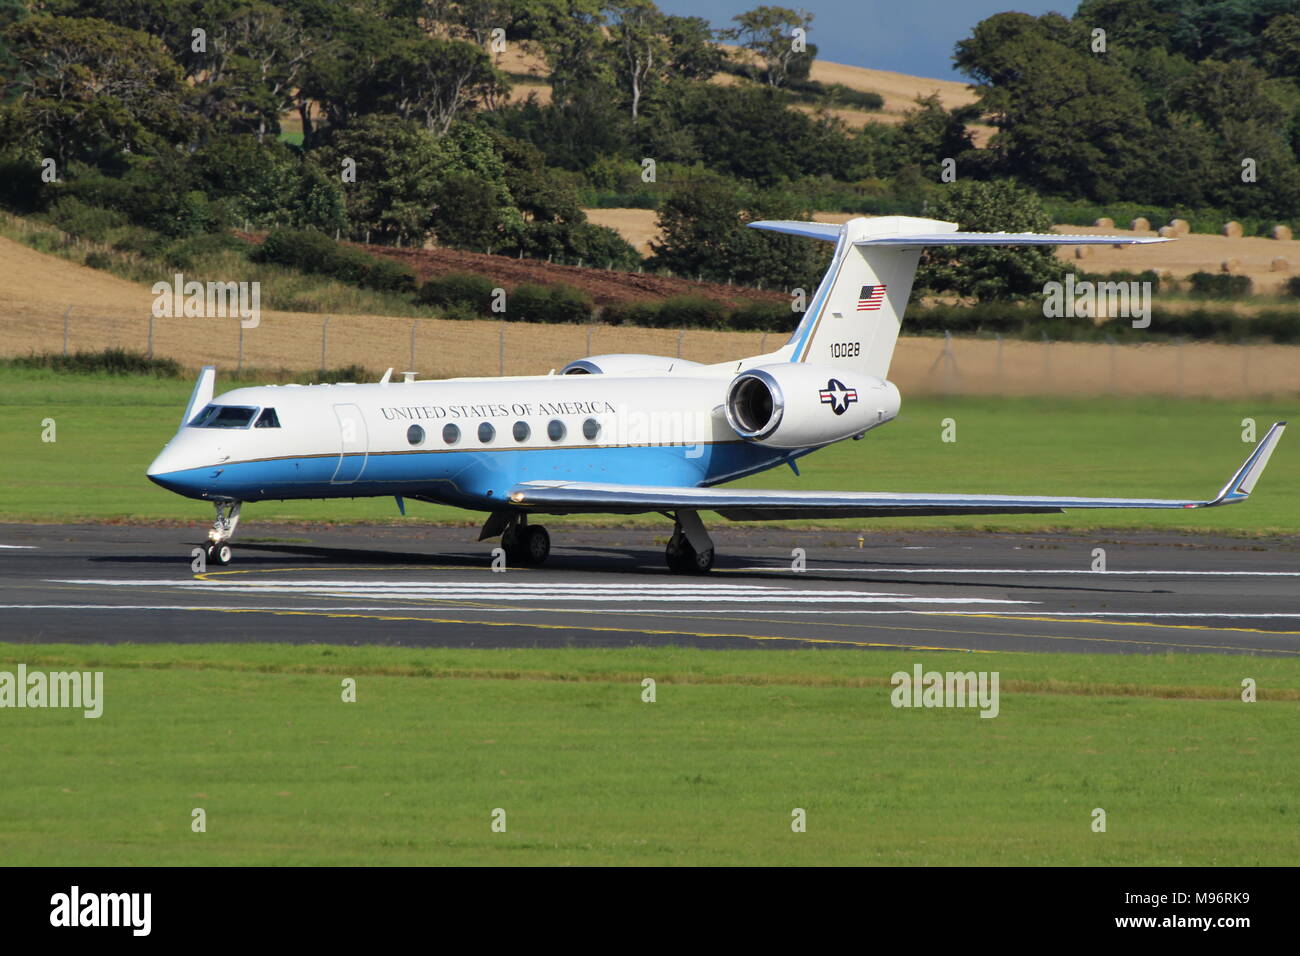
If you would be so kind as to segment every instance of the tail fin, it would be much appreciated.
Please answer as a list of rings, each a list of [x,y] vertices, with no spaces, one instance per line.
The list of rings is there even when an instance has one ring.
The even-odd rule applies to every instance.
[[[1021,233],[990,233],[958,232],[958,223],[910,217],[852,218],[841,226],[816,222],[762,221],[749,223],[749,227],[837,242],[832,260],[802,320],[786,347],[790,361],[850,369],[883,379],[887,376],[922,249],[932,245],[985,245],[1132,244],[1170,241],[1166,239]]]

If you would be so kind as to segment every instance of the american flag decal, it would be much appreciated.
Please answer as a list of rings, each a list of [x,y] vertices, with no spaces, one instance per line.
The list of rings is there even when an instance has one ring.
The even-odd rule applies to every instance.
[[[886,284],[868,285],[862,287],[857,306],[857,311],[864,311],[879,310],[883,301],[886,290]]]

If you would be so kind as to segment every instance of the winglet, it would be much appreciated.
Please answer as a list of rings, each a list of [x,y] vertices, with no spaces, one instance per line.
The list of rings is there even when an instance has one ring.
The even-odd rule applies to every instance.
[[[1255,449],[1225,485],[1213,501],[1206,503],[1210,505],[1228,504],[1244,500],[1250,495],[1256,482],[1263,471],[1287,424],[1283,421],[1274,423]]]

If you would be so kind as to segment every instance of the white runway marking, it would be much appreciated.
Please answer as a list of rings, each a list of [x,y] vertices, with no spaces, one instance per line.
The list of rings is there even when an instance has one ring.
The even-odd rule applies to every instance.
[[[1095,576],[1191,576],[1300,577],[1300,572],[1272,571],[1153,570],[1117,570],[1095,571],[1086,568],[1074,569],[1042,569],[928,568],[923,569],[879,567],[840,567],[810,566],[807,570],[855,572],[875,574],[987,574],[1012,575],[1049,574]],[[754,571],[791,570],[788,565],[747,566],[737,570]]]
[[[51,610],[233,611],[298,612],[391,612],[396,610],[427,611],[440,609],[426,604],[413,605],[397,603],[368,606],[331,605],[327,606],[290,605],[284,606],[235,606],[74,604],[2,604],[0,609]],[[1022,611],[1012,610],[998,615],[1028,621],[1041,617],[1084,618],[1215,618],[1238,619],[1300,619],[1300,613],[1162,612]],[[749,610],[728,608],[726,614],[812,614],[854,616],[894,616],[901,615],[969,617],[971,612],[948,610],[872,609],[854,610],[829,610],[766,608]],[[622,608],[602,609],[602,613],[626,615],[650,614],[695,614],[708,612],[703,608],[638,610]],[[566,609],[546,608],[480,608],[456,606],[458,613],[542,610],[562,611]]]
[[[796,603],[825,605],[908,604],[973,606],[978,605],[1036,605],[1035,601],[970,597],[918,597],[907,593],[810,590],[772,586],[753,586],[726,584],[547,584],[532,582],[480,581],[421,582],[311,579],[300,581],[236,581],[120,579],[61,579],[52,583],[131,588],[135,587],[168,588],[203,593],[290,595],[347,598],[375,598],[542,603],[611,604],[619,603],[658,604],[702,603],[707,605]]]
[[[26,546],[18,545],[0,544],[0,549],[37,549],[37,546]]]

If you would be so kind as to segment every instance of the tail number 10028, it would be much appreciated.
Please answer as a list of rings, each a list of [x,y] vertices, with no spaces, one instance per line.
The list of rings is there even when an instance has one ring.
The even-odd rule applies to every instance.
[[[830,350],[831,357],[836,358],[857,357],[860,353],[860,342],[846,342],[842,343],[830,343]]]

